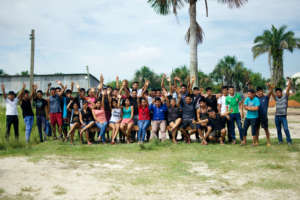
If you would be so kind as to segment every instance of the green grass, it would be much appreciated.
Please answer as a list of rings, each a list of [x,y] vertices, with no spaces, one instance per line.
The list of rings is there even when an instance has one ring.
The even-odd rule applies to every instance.
[[[155,141],[141,145],[136,144],[98,145],[81,145],[77,139],[76,145],[50,140],[45,143],[39,143],[38,135],[36,125],[34,127],[30,144],[25,144],[24,128],[24,124],[20,115],[20,141],[15,143],[13,136],[8,144],[4,139],[5,122],[0,124],[0,157],[17,156],[25,156],[30,161],[35,163],[53,156],[61,161],[67,161],[69,169],[77,169],[80,164],[74,161],[78,161],[89,162],[88,167],[95,169],[94,162],[108,163],[113,165],[122,162],[126,163],[125,168],[121,170],[112,170],[102,174],[95,174],[95,178],[101,181],[108,177],[113,180],[118,184],[122,184],[127,183],[133,187],[154,186],[158,184],[163,184],[170,188],[175,183],[188,184],[204,184],[210,181],[217,180],[222,186],[231,190],[240,191],[255,187],[268,190],[275,189],[285,189],[290,188],[297,192],[296,186],[300,184],[299,170],[300,158],[300,140],[295,138],[293,146],[281,145],[277,145],[277,138],[272,138],[272,146],[267,148],[265,139],[261,139],[259,147],[252,147],[249,140],[249,145],[241,147],[240,145],[227,145],[211,144],[207,146],[203,146],[198,143],[188,144],[182,143],[175,145],[168,141],[163,143]],[[228,173],[237,174],[237,176],[243,176],[249,174],[255,178],[238,187],[231,181],[221,176]],[[219,187],[208,187],[209,192],[214,195],[222,195],[225,191]],[[67,193],[66,189],[58,185],[52,188],[55,195],[63,195]],[[204,172],[191,170],[196,166],[205,166],[213,174],[209,175]],[[0,121],[4,122],[5,118],[3,108],[0,108]],[[32,192],[34,189],[29,186],[21,189],[21,192]],[[6,196],[0,196],[0,200],[7,199],[14,199]],[[21,194],[14,198],[18,199],[20,195],[23,195],[24,199],[32,197]],[[153,191],[145,191],[146,195],[151,195]],[[289,164],[294,161],[298,164],[295,166]],[[202,193],[195,190],[198,196]],[[238,177],[232,177],[233,180]]]
[[[54,191],[53,193],[56,195],[63,195],[67,193],[65,188],[62,187],[58,185],[57,185],[53,187]]]

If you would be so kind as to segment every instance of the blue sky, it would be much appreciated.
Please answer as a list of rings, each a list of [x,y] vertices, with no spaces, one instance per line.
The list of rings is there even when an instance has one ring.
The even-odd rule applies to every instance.
[[[36,73],[53,73],[57,72],[72,73],[85,73],[85,65],[89,65],[90,71],[96,78],[102,72],[107,81],[112,80],[117,74],[122,78],[132,78],[135,71],[144,65],[148,66],[158,73],[170,73],[173,68],[189,63],[189,48],[183,39],[189,24],[187,6],[179,10],[177,20],[173,15],[163,16],[157,15],[145,0],[95,0],[81,1],[67,0],[61,1],[57,0],[47,1],[28,0],[24,1],[18,0],[0,1],[0,67],[10,75],[25,70],[29,70],[30,58],[30,44],[29,35],[32,28],[36,29]],[[211,72],[219,60],[226,55],[233,55],[244,62],[245,66],[256,72],[261,72],[265,77],[269,77],[267,56],[262,56],[254,61],[252,57],[251,48],[255,37],[271,27],[271,23],[277,26],[285,24],[300,38],[300,0],[251,0],[240,9],[230,9],[225,5],[219,3],[215,0],[208,0],[209,6],[209,17],[205,18],[205,10],[203,0],[199,0],[197,7],[197,21],[203,27],[205,34],[204,43],[198,49],[199,69],[207,73]],[[299,71],[300,63],[300,50],[296,50],[293,54],[286,52],[284,58],[285,75],[289,76]]]

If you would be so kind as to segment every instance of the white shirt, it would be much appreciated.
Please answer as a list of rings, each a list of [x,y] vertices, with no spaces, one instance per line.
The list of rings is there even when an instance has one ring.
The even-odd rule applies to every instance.
[[[226,96],[221,96],[218,100],[218,102],[217,102],[220,106],[221,104],[221,114],[224,114],[226,111],[226,105],[225,104],[226,100]]]
[[[138,89],[137,92],[137,96],[141,96],[142,94],[143,89]],[[130,90],[130,93],[132,93],[132,88],[128,89]]]
[[[6,98],[5,100],[6,106],[6,115],[18,115],[17,104],[18,106],[18,100],[19,100],[18,98],[14,98],[14,99],[12,102],[10,99]]]

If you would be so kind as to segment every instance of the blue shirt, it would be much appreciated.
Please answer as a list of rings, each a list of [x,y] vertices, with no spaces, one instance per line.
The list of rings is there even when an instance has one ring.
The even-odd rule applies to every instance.
[[[259,116],[267,116],[268,109],[269,103],[269,96],[264,96],[260,97],[256,97],[258,98],[260,102],[259,111]]]
[[[149,110],[153,113],[152,118],[152,120],[165,120],[166,118],[167,106],[164,104],[163,104],[159,107],[158,108],[155,104],[151,104],[149,107]]]
[[[260,102],[258,98],[256,97],[255,96],[252,100],[248,97],[247,97],[244,103],[244,105],[254,107],[258,107],[260,106]],[[254,111],[249,111],[248,109],[246,116],[246,118],[253,119],[258,118],[258,110]]]

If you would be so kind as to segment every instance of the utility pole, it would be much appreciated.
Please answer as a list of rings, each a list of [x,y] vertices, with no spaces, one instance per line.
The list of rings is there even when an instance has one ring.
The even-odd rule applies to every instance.
[[[34,51],[35,47],[35,30],[33,29],[32,28],[30,36],[31,44],[31,53],[30,68],[30,85],[29,87],[31,92],[32,90],[32,86],[34,82],[33,83],[34,69],[34,53],[35,49]]]
[[[88,87],[89,89],[90,87],[90,76],[88,64],[86,67],[87,73]]]

